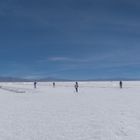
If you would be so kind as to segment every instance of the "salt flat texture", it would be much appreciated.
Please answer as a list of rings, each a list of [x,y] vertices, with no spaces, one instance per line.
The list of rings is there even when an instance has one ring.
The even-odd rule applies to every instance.
[[[140,140],[140,82],[124,82],[124,88],[119,90],[118,82],[83,82],[79,83],[80,86],[79,93],[76,93],[74,89],[74,82],[58,82],[55,88],[52,87],[52,83],[39,83],[37,89],[33,89],[33,83],[0,83],[1,88],[0,89],[0,140]]]

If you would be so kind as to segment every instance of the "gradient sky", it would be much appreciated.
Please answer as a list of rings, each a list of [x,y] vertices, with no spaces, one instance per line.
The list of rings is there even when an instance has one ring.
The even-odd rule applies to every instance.
[[[106,78],[116,78],[120,77],[131,78],[140,78],[140,0],[0,0],[0,76],[15,76],[28,78],[51,77],[70,79],[83,79]]]

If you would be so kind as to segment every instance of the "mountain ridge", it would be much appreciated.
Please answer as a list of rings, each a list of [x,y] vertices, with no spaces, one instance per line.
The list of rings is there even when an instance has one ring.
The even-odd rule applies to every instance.
[[[140,80],[139,78],[135,79],[137,78],[99,78],[85,79],[71,79],[57,78],[52,77],[38,78],[34,79],[36,78],[29,78],[31,79],[16,77],[7,77],[9,76],[5,77],[7,76],[3,77],[5,76],[0,76],[0,82],[31,82],[36,81],[41,82],[45,82],[60,81],[64,82],[69,81],[121,81],[119,80],[126,81],[140,81]]]

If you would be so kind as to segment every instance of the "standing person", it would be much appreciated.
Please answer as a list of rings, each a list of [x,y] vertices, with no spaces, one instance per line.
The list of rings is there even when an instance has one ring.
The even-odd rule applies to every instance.
[[[53,82],[53,87],[55,87],[55,82]]]
[[[75,88],[76,92],[78,92],[78,88],[79,86],[77,81],[75,84]]]
[[[120,88],[122,88],[122,81],[120,81]]]
[[[34,88],[37,88],[37,81],[34,81]]]

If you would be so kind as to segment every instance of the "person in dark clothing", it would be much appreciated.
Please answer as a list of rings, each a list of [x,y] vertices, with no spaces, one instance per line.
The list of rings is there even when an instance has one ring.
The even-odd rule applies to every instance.
[[[37,88],[37,81],[35,81],[34,84],[34,88]]]
[[[75,88],[76,92],[78,92],[78,88],[79,86],[77,81],[75,84]]]
[[[122,88],[122,81],[120,81],[120,88]]]
[[[53,87],[55,87],[55,82],[53,82]]]

